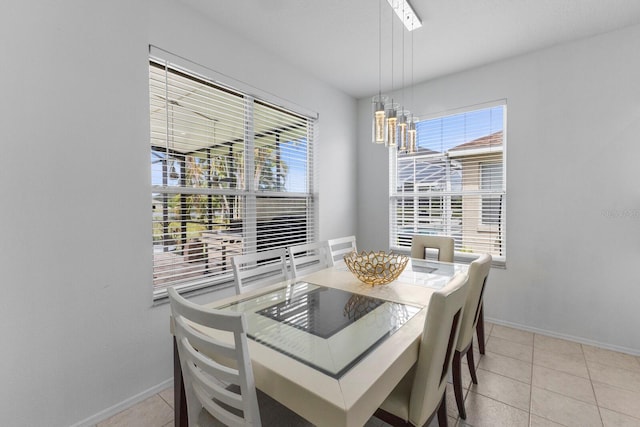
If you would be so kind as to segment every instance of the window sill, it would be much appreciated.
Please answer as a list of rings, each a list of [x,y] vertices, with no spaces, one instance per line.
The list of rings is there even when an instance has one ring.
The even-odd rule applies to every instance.
[[[191,285],[182,285],[182,288],[178,287],[178,290],[181,295],[187,297],[191,297],[214,292],[234,287],[234,283],[233,280],[227,280],[223,282],[211,283],[211,281],[205,284]],[[154,292],[152,307],[159,306],[169,303],[167,288]]]

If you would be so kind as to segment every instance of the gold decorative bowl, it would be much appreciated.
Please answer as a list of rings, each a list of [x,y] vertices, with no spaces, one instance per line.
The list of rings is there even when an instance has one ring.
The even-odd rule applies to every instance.
[[[403,255],[388,253],[382,251],[376,252],[372,251],[367,253],[363,250],[360,254],[354,251],[344,256],[345,262],[351,272],[360,280],[365,283],[372,285],[385,285],[396,279],[400,275],[407,265],[409,258]]]

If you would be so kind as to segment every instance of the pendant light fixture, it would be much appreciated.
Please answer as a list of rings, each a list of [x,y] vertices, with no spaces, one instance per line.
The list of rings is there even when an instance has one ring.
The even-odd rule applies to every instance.
[[[385,120],[386,113],[385,108],[388,101],[386,96],[383,96],[381,92],[382,58],[382,0],[379,0],[379,70],[379,90],[378,95],[374,97],[372,102],[373,110],[373,117],[372,140],[373,143],[382,144],[386,143]]]
[[[416,152],[417,139],[417,135],[416,120],[412,113],[409,122],[407,131],[408,145],[409,145],[408,150],[409,153],[412,154]],[[413,48],[414,44],[413,43],[414,40],[413,33],[411,35],[411,105],[413,106],[414,99],[413,94],[413,87],[414,83],[413,74],[413,65],[414,61],[413,52],[414,52]]]
[[[383,144],[390,148],[396,148],[405,152],[415,152],[416,134],[416,124],[413,114],[405,108],[405,70],[404,66],[405,58],[405,41],[403,28],[402,47],[402,107],[398,108],[392,97],[390,98],[382,94],[382,0],[379,1],[379,90],[377,95],[372,98],[372,143]],[[387,0],[392,9],[391,20],[391,94],[394,90],[394,13],[399,17],[409,32],[422,26],[421,21],[407,0]],[[411,67],[411,84],[413,92],[413,36],[412,34],[411,49],[412,62]]]
[[[373,126],[372,133],[373,137],[372,142],[379,144],[382,144],[386,142],[385,125],[385,101],[386,97],[383,97],[381,94],[373,98]]]
[[[398,140],[399,150],[403,151],[407,151],[407,133],[409,121],[409,117],[410,112],[406,110],[401,110],[399,117],[397,126],[398,128],[397,135],[398,133]]]
[[[397,121],[398,149],[401,151],[407,151],[407,128],[410,112],[405,109],[405,38],[405,33],[403,30],[402,35],[401,63],[402,62],[401,72],[402,92],[402,107],[399,114],[398,123]],[[405,12],[404,5],[405,2],[402,2],[402,15],[403,17]]]
[[[392,97],[386,112],[386,122],[387,146],[390,148],[396,148],[397,128],[397,106],[394,102]],[[393,93],[394,85],[394,59],[395,61],[394,52],[394,28],[393,11],[391,17],[391,89],[391,93]]]
[[[396,148],[397,130],[397,124],[398,120],[397,111],[397,104],[391,102],[388,107],[386,114],[386,123],[387,143],[388,147],[392,148]]]

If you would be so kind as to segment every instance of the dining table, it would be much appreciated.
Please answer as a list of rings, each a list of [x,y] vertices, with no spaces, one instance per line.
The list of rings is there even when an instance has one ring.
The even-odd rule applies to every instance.
[[[447,263],[430,260],[410,259],[407,266],[397,279],[385,285],[370,285],[360,281],[342,263],[250,292],[221,299],[204,306],[221,310],[245,313],[249,349],[256,387],[263,392],[317,426],[348,427],[363,426],[402,378],[416,362],[430,298],[433,292],[446,286],[458,274],[467,274],[468,265],[459,263]],[[187,419],[186,402],[177,347],[174,338],[174,394],[175,426],[186,427]],[[229,338],[201,326],[203,332],[224,340]]]

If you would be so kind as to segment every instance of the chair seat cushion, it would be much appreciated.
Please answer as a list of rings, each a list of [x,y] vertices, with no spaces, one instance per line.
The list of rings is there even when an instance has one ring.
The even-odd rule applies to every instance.
[[[415,364],[401,380],[390,394],[380,406],[381,409],[394,415],[406,421],[409,419],[409,405],[413,380],[415,376]]]

